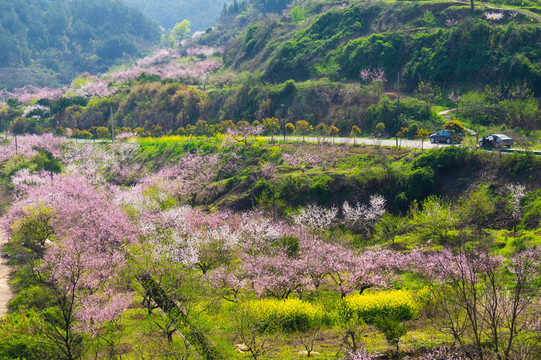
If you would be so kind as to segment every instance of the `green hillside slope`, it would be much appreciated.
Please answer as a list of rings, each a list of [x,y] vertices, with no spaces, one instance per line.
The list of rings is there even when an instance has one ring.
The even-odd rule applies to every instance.
[[[537,18],[512,10],[496,10],[478,6],[472,14],[469,6],[451,2],[424,2],[368,3],[353,1],[326,2],[306,1],[280,17],[270,18],[250,24],[242,35],[225,52],[225,64],[234,69],[260,73],[264,81],[281,82],[291,79],[300,80],[322,77],[352,81],[359,80],[360,71],[369,68],[383,69],[389,78],[395,79],[398,72],[402,73],[406,85],[413,90],[420,78],[447,84],[510,83],[526,83],[537,92],[541,91],[541,30]]]

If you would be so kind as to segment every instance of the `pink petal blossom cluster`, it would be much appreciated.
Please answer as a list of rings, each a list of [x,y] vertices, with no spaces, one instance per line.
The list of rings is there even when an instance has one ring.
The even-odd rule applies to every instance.
[[[292,218],[293,222],[298,225],[307,227],[312,230],[317,232],[321,232],[329,229],[332,225],[336,218],[338,214],[338,208],[334,207],[328,209],[312,204],[302,209],[296,214]]]
[[[203,46],[201,47],[196,47],[188,48],[186,51],[188,56],[203,56],[207,58],[212,56],[216,53],[221,51],[221,49],[210,47]]]
[[[138,134],[134,132],[124,132],[115,136],[115,139],[118,140],[134,139],[138,138]]]
[[[80,176],[55,176],[52,182],[29,187],[25,195],[13,204],[8,213],[2,220],[2,225],[6,234],[11,235],[11,224],[25,217],[24,209],[30,206],[44,206],[52,210],[56,215],[50,220],[53,231],[51,244],[46,247],[41,263],[34,269],[48,286],[75,300],[76,314],[81,321],[90,321],[84,326],[94,326],[98,322],[111,319],[119,314],[129,303],[128,298],[121,299],[115,296],[111,286],[115,285],[126,264],[125,245],[136,241],[136,230],[118,206],[110,203],[104,195],[100,194]]]
[[[123,184],[131,178],[129,186],[139,181],[145,174],[141,165],[134,160],[140,145],[136,142],[123,142],[117,142],[106,147],[102,146],[95,146],[89,143],[79,144],[72,142],[67,142],[63,152],[62,160],[65,165],[65,172],[72,173],[86,177],[89,182],[94,185],[105,185],[108,179],[119,185]]]
[[[60,99],[63,95],[63,91],[59,89],[54,89],[46,87],[42,88],[37,87],[32,85],[27,85],[27,86],[9,91],[5,90],[0,90],[0,99],[6,100],[11,98],[15,99],[19,102],[25,104],[35,100],[43,99],[56,100]]]
[[[456,24],[457,26],[458,21],[455,19],[446,19],[446,26],[451,27],[455,26]]]
[[[360,205],[358,202],[355,207],[351,207],[347,201],[343,203],[342,209],[344,217],[344,223],[351,229],[358,231],[364,231],[365,233],[369,233],[373,227],[385,213],[385,207],[386,201],[381,195],[372,195],[370,199],[369,205]]]
[[[77,95],[85,97],[106,97],[111,95],[119,91],[119,88],[110,87],[107,78],[102,78],[95,81],[88,82],[82,86],[78,89],[74,90]]]
[[[269,222],[255,214],[251,213],[248,217],[241,215],[243,224],[238,235],[238,244],[237,251],[240,251],[241,266],[235,268],[234,274],[225,275],[223,266],[210,271],[207,277],[216,286],[223,286],[231,294],[238,293],[240,287],[253,290],[259,296],[272,296],[278,298],[286,298],[293,293],[301,294],[307,291],[317,291],[323,283],[336,290],[343,297],[356,291],[362,291],[371,287],[388,288],[398,281],[396,271],[408,269],[408,256],[393,251],[381,249],[371,249],[358,253],[341,245],[324,242],[301,227]],[[287,242],[282,243],[280,239],[297,239],[298,247]],[[237,215],[226,220],[230,223]]]
[[[453,101],[453,102],[458,103],[461,99],[462,98],[459,92],[453,90],[450,94],[449,92],[448,98]]]
[[[158,49],[151,55],[137,61],[136,66],[140,68],[148,67],[152,65],[156,65],[165,63],[174,59],[178,58],[179,56],[178,52],[172,49]]]
[[[365,349],[361,348],[361,349],[354,352],[350,352],[345,355],[347,356],[341,360],[374,360],[379,358],[379,356],[377,353],[373,354],[372,353],[368,353]]]
[[[11,176],[11,182],[15,190],[19,193],[26,193],[30,187],[36,186],[40,186],[44,185],[48,180],[49,174],[45,173],[46,172],[33,173],[27,168],[23,168]]]
[[[360,72],[360,78],[361,78],[363,82],[377,82],[381,83],[386,81],[385,73],[384,69],[378,68],[376,68],[372,69],[368,68],[366,69],[362,69]]]
[[[165,61],[157,63],[149,61],[145,61],[140,63],[136,63],[133,67],[125,70],[115,72],[109,75],[112,81],[117,83],[121,83],[138,78],[140,76],[144,73],[148,75],[156,75],[163,79],[171,79],[183,81],[189,83],[193,83],[199,79],[205,74],[219,69],[222,65],[220,61],[207,59],[207,60],[198,61],[186,63],[178,63],[174,61]]]
[[[285,163],[297,168],[302,171],[316,167],[322,167],[324,168],[330,166],[334,167],[336,163],[346,157],[349,149],[345,146],[323,146],[315,149],[306,147],[298,148],[294,153],[283,153],[282,157]]]
[[[414,270],[419,273],[434,281],[445,283],[456,281],[463,279],[469,283],[474,284],[478,282],[478,276],[488,272],[493,272],[500,268],[504,262],[503,256],[494,256],[482,251],[461,251],[455,255],[450,249],[445,249],[435,252],[426,252],[422,249],[417,249],[411,252],[409,262],[414,266]]]
[[[161,170],[156,174],[148,177],[142,180],[142,186],[147,187],[151,187],[159,191],[164,192],[171,196],[178,196],[183,198],[188,202],[193,202],[198,193],[202,193],[211,182],[215,180],[220,169],[221,160],[218,155],[214,154],[207,155],[193,154],[189,154],[181,159],[178,164],[166,167]]]
[[[234,138],[240,138],[243,142],[247,143],[249,137],[254,137],[258,136],[262,134],[264,130],[262,126],[235,126],[237,127],[227,129],[227,135],[228,135]]]
[[[276,174],[277,170],[276,165],[273,163],[265,163],[261,168],[261,174],[265,179],[269,180],[274,178]]]
[[[37,110],[45,113],[49,113],[50,112],[50,108],[49,107],[37,104],[34,104],[36,105],[26,106],[23,112],[22,117],[25,118],[32,112]]]
[[[424,360],[466,360],[467,358],[462,355],[458,349],[450,348],[435,348],[422,355],[417,359]]]
[[[42,149],[51,152],[54,156],[58,158],[62,156],[61,149],[66,140],[60,137],[56,137],[52,134],[48,133],[49,134],[37,135],[29,135],[17,136],[16,139],[12,139],[6,144],[0,145],[0,162],[6,161],[11,158],[18,155],[29,157],[36,155],[39,149]]]
[[[197,31],[193,33],[192,38],[193,39],[197,39],[201,37],[201,36],[205,34],[205,31]]]
[[[75,314],[78,321],[78,329],[90,333],[96,336],[101,328],[107,323],[114,321],[131,305],[134,299],[133,294],[109,290],[105,292],[93,294],[80,299],[78,312]]]
[[[204,273],[232,255],[231,254],[238,249],[241,237],[238,229],[232,226],[230,222],[223,220],[232,215],[228,213],[204,214],[199,210],[186,206],[180,206],[156,213],[145,214],[139,221],[146,245],[157,261],[171,263],[179,263],[190,267],[199,266]]]
[[[521,201],[526,195],[526,189],[523,185],[513,184],[508,184],[506,188],[508,190],[510,197],[509,201],[509,205],[513,219],[518,222],[522,219],[522,212]]]

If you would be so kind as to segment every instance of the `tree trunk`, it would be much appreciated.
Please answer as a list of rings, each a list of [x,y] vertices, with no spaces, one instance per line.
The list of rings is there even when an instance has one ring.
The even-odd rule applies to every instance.
[[[148,294],[164,312],[176,327],[178,331],[181,331],[186,340],[193,346],[201,357],[206,360],[220,360],[225,359],[221,354],[207,338],[203,332],[199,331],[196,327],[191,324],[187,314],[174,302],[170,299],[158,283],[154,281],[150,275],[146,274],[139,274],[136,277]]]

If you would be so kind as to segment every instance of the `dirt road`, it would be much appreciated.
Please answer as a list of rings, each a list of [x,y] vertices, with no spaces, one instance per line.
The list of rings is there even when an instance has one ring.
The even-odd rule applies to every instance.
[[[8,259],[5,255],[3,248],[7,240],[1,231],[0,233],[0,318],[6,314],[8,302],[12,299],[12,292],[9,285],[9,281],[10,267],[7,265]]]

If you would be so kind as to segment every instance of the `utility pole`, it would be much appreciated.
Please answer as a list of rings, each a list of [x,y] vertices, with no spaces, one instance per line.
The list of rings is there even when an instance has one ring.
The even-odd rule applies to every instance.
[[[397,72],[397,117],[399,121],[400,115],[400,72]],[[398,136],[396,136],[396,145],[398,148]]]
[[[115,139],[115,131],[114,122],[113,111],[112,106],[110,109],[111,125],[112,143],[114,143]]]
[[[400,72],[398,72],[397,75],[397,106],[400,107]]]
[[[286,141],[286,134],[285,111],[285,104],[281,104],[282,112],[282,119],[281,123],[283,130],[284,144]]]

